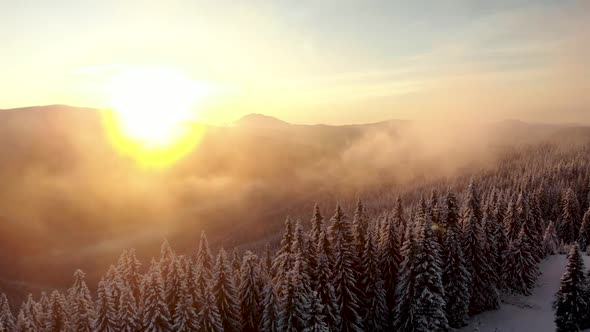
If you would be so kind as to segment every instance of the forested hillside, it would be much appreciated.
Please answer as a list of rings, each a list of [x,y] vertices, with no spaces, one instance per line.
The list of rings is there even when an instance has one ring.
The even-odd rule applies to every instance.
[[[539,276],[539,265],[547,255],[563,252],[573,244],[585,251],[590,241],[590,148],[584,131],[571,131],[540,142],[502,146],[493,167],[471,168],[460,174],[434,179],[426,177],[394,188],[377,190],[364,196],[354,204],[347,194],[334,209],[326,204],[327,198],[307,214],[295,213],[290,217],[286,215],[280,243],[269,240],[266,247],[257,244],[223,247],[220,243],[211,248],[204,233],[200,237],[199,246],[191,251],[171,249],[174,242],[163,241],[160,255],[148,261],[138,259],[135,249],[128,248],[97,283],[86,283],[84,272],[76,270],[72,287],[35,293],[22,304],[2,299],[0,324],[10,331],[319,331],[443,331],[464,326],[471,316],[501,307],[501,294],[530,295]]]

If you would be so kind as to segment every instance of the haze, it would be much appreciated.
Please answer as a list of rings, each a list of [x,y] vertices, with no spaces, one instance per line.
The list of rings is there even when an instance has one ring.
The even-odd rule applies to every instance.
[[[589,74],[585,61],[589,58],[590,27],[587,19],[590,8],[587,1],[352,1],[249,1],[245,3],[226,1],[114,1],[85,2],[61,0],[49,1],[4,1],[0,8],[0,73],[1,109],[33,105],[64,104],[102,108],[109,106],[108,82],[121,71],[137,67],[169,67],[211,87],[209,97],[194,111],[201,122],[227,123],[251,112],[269,114],[294,123],[365,123],[394,118],[415,119],[448,119],[450,115],[463,119],[492,120],[512,118],[541,122],[590,122]]]

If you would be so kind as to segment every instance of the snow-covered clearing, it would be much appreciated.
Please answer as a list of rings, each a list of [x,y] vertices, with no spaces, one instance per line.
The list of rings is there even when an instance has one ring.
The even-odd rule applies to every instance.
[[[525,331],[546,332],[552,332],[556,329],[554,321],[554,316],[552,306],[556,293],[559,288],[561,276],[565,270],[566,262],[566,255],[556,255],[550,256],[541,263],[541,274],[532,295],[527,297],[521,296],[512,296],[504,295],[502,298],[503,301],[499,310],[486,312],[476,316],[471,319],[469,326],[463,328],[457,331],[468,332],[474,331],[489,332],[521,332]],[[586,268],[590,267],[590,257],[584,254],[583,257]]]

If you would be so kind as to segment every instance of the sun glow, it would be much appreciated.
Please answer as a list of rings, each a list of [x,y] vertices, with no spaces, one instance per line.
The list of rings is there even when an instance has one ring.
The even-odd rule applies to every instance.
[[[109,135],[115,146],[124,154],[132,157],[145,166],[166,166],[179,159],[191,150],[198,142],[202,133],[202,126],[195,124],[195,110],[199,101],[207,95],[209,89],[205,84],[192,81],[180,74],[172,71],[156,69],[127,70],[113,78],[111,85],[111,92],[110,109],[104,112],[105,121]]]

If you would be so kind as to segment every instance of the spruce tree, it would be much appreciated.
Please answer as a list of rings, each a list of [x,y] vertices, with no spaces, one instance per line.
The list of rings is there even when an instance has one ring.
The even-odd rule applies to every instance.
[[[40,304],[36,303],[33,298],[32,294],[28,293],[27,300],[23,303],[22,308],[26,317],[28,317],[32,324],[34,329],[38,330],[44,328],[43,323],[44,316],[40,310]]]
[[[176,307],[179,302],[182,295],[181,291],[182,283],[183,281],[189,279],[185,272],[181,264],[179,259],[174,255],[169,258],[170,260],[167,264],[168,274],[166,280],[164,284],[165,293],[165,297],[169,312],[172,319],[170,323],[174,326],[174,320]],[[188,287],[184,290],[188,291]]]
[[[506,257],[503,274],[505,278],[505,283],[508,290],[514,293],[525,295],[530,295],[538,274],[538,267],[531,249],[526,238],[525,225],[519,234],[519,236],[510,245]]]
[[[340,331],[345,332],[362,331],[361,319],[358,314],[359,308],[359,293],[355,270],[353,265],[355,261],[354,242],[350,223],[342,211],[338,204],[335,213],[331,220],[331,224],[329,228],[330,242],[334,251],[333,282],[335,289],[337,303],[340,310]]]
[[[316,292],[312,292],[310,299],[310,304],[309,317],[304,330],[303,328],[303,332],[329,332],[330,330],[325,320],[325,316],[323,314],[323,307],[318,296]]]
[[[420,228],[417,245],[418,251],[416,256],[415,275],[416,300],[415,305],[415,331],[445,331],[449,328],[445,310],[444,289],[443,290],[440,251],[438,243],[432,229],[433,225],[429,214],[423,215],[420,212],[417,222]]]
[[[366,239],[362,253],[360,265],[362,273],[360,283],[363,296],[365,299],[364,303],[365,307],[364,316],[362,316],[363,326],[363,330],[378,332],[388,330],[388,321],[389,317],[388,312],[386,296],[386,291],[384,287],[382,273],[380,267],[380,260],[377,252],[377,248],[372,231],[368,231],[365,235]]]
[[[141,298],[141,286],[143,277],[140,272],[141,267],[141,263],[136,256],[135,249],[129,249],[126,253],[123,267],[120,272],[121,279],[125,287],[130,289],[133,296],[136,302],[136,305],[139,309],[139,302]]]
[[[558,229],[558,235],[565,244],[570,244],[577,240],[581,224],[579,204],[575,192],[570,188],[564,193],[561,204],[562,210],[561,218]]]
[[[207,239],[205,232],[201,232],[200,244],[192,266],[192,273],[191,280],[193,280],[192,290],[193,294],[193,300],[197,311],[200,311],[200,306],[205,299],[205,291],[207,287],[211,282],[213,274],[214,263],[212,255],[211,255]]]
[[[578,239],[578,242],[580,246],[580,250],[585,251],[590,244],[590,207],[585,213],[582,219],[582,221]]]
[[[394,219],[384,218],[384,224],[380,236],[380,253],[379,262],[383,278],[383,283],[387,307],[387,312],[385,318],[389,325],[392,320],[392,316],[395,303],[395,294],[401,260],[399,237],[398,233],[399,227],[395,221],[398,217]]]
[[[521,224],[518,219],[517,215],[516,206],[514,200],[510,198],[504,217],[503,222],[506,230],[506,234],[509,242],[513,240],[517,237],[521,227]]]
[[[460,328],[466,325],[469,311],[471,281],[469,272],[466,266],[466,263],[461,242],[461,229],[457,223],[451,223],[448,226],[445,236],[445,258],[443,268],[443,285],[445,292],[445,307],[449,326],[455,328]]]
[[[301,277],[301,259],[299,255],[294,266],[287,274],[287,281],[281,284],[280,294],[278,327],[280,331],[291,332],[302,331],[307,325],[309,317],[309,298]]]
[[[241,279],[238,293],[238,297],[240,305],[240,317],[242,325],[242,332],[254,332],[258,331],[262,311],[261,304],[261,295],[259,291],[258,284],[257,257],[252,252],[248,251],[244,254],[241,270]]]
[[[121,294],[119,311],[117,317],[118,325],[121,332],[135,332],[139,331],[142,325],[141,324],[138,307],[136,306],[137,300],[133,297],[133,293],[131,289],[125,286]]]
[[[199,332],[223,332],[222,320],[214,298],[213,293],[210,287],[206,287],[204,294],[204,298],[202,304],[198,317]]]
[[[474,315],[492,309],[497,309],[499,305],[499,295],[498,291],[493,283],[493,278],[490,273],[491,269],[488,252],[487,251],[488,246],[482,222],[482,217],[478,194],[474,184],[470,183],[464,198],[464,202],[462,210],[462,217],[464,240],[463,246],[466,257],[467,267],[471,277],[471,292],[470,307],[469,314]]]
[[[89,332],[93,330],[94,308],[90,292],[85,281],[85,274],[80,270],[76,270],[74,274],[75,280],[73,285],[68,295],[68,301],[70,308],[72,326],[76,331],[83,332]]]
[[[553,255],[558,254],[559,250],[560,242],[556,230],[554,222],[550,221],[544,233],[543,240],[544,255]]]
[[[184,279],[181,282],[181,289],[174,313],[172,331],[179,332],[183,332],[198,331],[200,328],[199,321],[199,317],[193,306],[193,302],[192,295],[188,288],[188,281]]]
[[[309,238],[309,252],[308,273],[310,277],[311,284],[314,289],[317,288],[318,279],[317,272],[320,249],[319,247],[322,235],[324,231],[323,221],[323,217],[321,213],[317,204],[314,207],[313,215],[311,221],[311,228]]]
[[[262,298],[262,305],[263,311],[261,320],[260,325],[260,332],[278,332],[280,331],[278,323],[279,321],[279,312],[277,295],[272,282],[267,282],[263,291]]]
[[[578,245],[576,243],[571,249],[568,255],[568,261],[565,272],[561,278],[560,288],[556,295],[556,299],[554,303],[555,317],[555,321],[558,332],[568,332],[579,331],[583,322],[583,318],[587,315],[588,307],[588,302],[585,287],[586,287],[585,268],[580,254]]]
[[[14,330],[16,325],[16,321],[13,315],[8,301],[6,296],[3,292],[0,298],[0,326],[3,327],[6,331],[10,331]]]
[[[112,285],[103,278],[98,285],[96,305],[96,315],[94,323],[94,331],[111,332],[119,331],[120,327],[118,318],[119,318],[117,310],[115,307],[112,288]]]
[[[317,290],[325,319],[329,330],[334,332],[339,331],[340,321],[340,312],[337,301],[335,291],[330,261],[331,261],[328,257],[331,253],[327,232],[323,232],[321,238],[319,246],[320,250],[317,271],[317,286],[314,288]]]
[[[110,292],[112,293],[112,298],[115,310],[117,312],[120,305],[119,301],[124,285],[123,281],[119,272],[117,268],[113,265],[111,265],[108,270],[104,278],[106,283],[109,285]]]
[[[285,230],[281,241],[280,246],[273,263],[273,268],[274,282],[280,287],[281,283],[285,282],[287,273],[291,270],[294,264],[294,254],[293,252],[296,235],[294,222],[288,216],[285,222]]]
[[[213,287],[213,292],[222,321],[222,325],[225,332],[239,332],[241,328],[240,317],[240,309],[237,297],[237,290],[232,273],[231,269],[225,250],[221,249],[217,257],[214,270]]]
[[[411,226],[407,226],[406,231],[405,240],[401,250],[402,255],[404,258],[400,266],[400,270],[399,277],[396,289],[395,305],[394,312],[393,331],[414,331],[414,327],[416,319],[416,292],[415,282],[416,272],[416,259],[418,252],[418,248],[415,240],[415,236]]]
[[[142,294],[143,296],[142,305],[142,315],[143,331],[150,332],[164,332],[173,331],[170,323],[171,319],[165,297],[164,287],[159,266],[155,261],[152,261],[150,269],[147,274],[143,284]]]
[[[26,332],[38,332],[39,330],[32,321],[31,318],[26,315],[25,311],[21,309],[18,314],[15,327],[11,330],[6,329],[5,330],[3,325],[0,325],[0,331],[5,331]]]
[[[65,297],[56,290],[54,290],[51,295],[46,327],[46,332],[69,332],[71,328]]]

